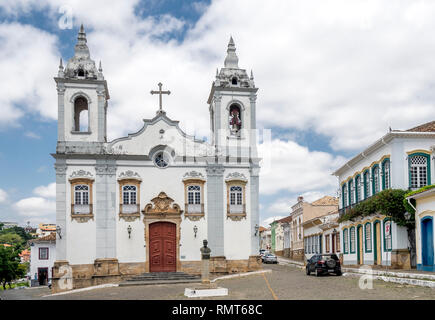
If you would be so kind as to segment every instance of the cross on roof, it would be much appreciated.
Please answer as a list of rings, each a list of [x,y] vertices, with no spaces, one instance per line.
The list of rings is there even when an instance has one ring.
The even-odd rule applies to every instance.
[[[153,95],[154,94],[159,94],[159,112],[162,112],[162,94],[170,94],[170,91],[162,91],[162,83],[158,82],[159,90],[157,91],[152,90],[150,93]]]

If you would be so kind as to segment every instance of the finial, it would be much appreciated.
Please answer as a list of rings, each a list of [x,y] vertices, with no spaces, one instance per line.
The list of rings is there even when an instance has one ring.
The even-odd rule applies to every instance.
[[[87,41],[86,36],[86,35],[83,24],[82,23],[78,34],[78,44],[86,44]]]
[[[251,68],[251,73],[250,80],[254,80],[253,73],[253,72]]]
[[[101,73],[103,71],[102,68],[102,64],[100,59],[99,63],[99,67],[98,71]]]
[[[62,58],[60,58],[60,62],[58,72],[58,77],[64,77],[64,70]]]
[[[231,35],[230,38],[228,45],[227,52],[227,56],[225,60],[224,65],[227,68],[238,68],[238,58],[235,52],[236,50],[235,44],[233,39]]]
[[[216,78],[218,78],[218,68],[216,68]]]

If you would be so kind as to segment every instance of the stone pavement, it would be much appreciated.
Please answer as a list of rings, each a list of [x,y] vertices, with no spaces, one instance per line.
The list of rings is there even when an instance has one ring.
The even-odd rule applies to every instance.
[[[254,300],[269,300],[273,299],[284,300],[299,300],[303,299],[330,300],[342,299],[347,300],[367,299],[380,300],[392,300],[396,299],[415,300],[426,299],[435,300],[435,289],[373,280],[373,289],[359,289],[359,278],[336,276],[332,275],[319,277],[307,276],[304,270],[288,265],[279,264],[277,265],[264,265],[264,269],[271,269],[271,273],[221,280],[216,283],[221,287],[228,288],[230,294],[224,297],[215,297],[210,299],[222,300],[220,299],[239,300],[247,299]],[[0,298],[5,299],[79,300],[87,300],[91,299],[104,300],[120,299],[133,300],[193,300],[184,296],[184,291],[187,286],[183,284],[176,284],[172,285],[161,285],[105,288],[76,293],[71,293],[59,296],[42,297],[48,293],[48,288],[13,290],[0,292]]]

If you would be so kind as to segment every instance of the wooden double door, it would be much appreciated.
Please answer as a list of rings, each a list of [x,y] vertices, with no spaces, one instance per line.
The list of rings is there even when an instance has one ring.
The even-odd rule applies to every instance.
[[[149,231],[150,235],[149,242],[149,250],[150,272],[175,272],[176,270],[177,253],[176,246],[176,224],[168,222],[156,222],[149,225]]]

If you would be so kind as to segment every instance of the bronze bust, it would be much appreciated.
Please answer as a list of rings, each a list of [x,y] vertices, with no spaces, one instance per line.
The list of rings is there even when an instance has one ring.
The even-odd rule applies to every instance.
[[[209,260],[210,258],[210,254],[211,250],[208,246],[207,248],[208,241],[206,239],[202,241],[204,246],[200,249],[203,261],[204,260]]]

